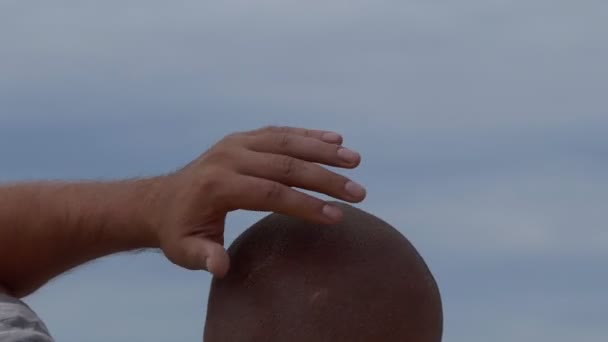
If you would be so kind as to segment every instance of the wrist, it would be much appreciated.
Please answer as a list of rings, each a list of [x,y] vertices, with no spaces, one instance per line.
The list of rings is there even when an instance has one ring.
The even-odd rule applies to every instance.
[[[139,179],[132,182],[132,196],[125,205],[133,208],[132,214],[135,221],[132,225],[135,232],[134,237],[134,242],[137,248],[160,248],[160,235],[169,207],[170,198],[169,191],[169,176],[159,176],[154,178]]]

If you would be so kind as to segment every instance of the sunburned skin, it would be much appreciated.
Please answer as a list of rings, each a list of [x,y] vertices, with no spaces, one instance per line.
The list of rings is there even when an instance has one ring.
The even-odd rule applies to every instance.
[[[309,342],[313,341],[356,342],[398,341],[403,342],[440,342],[442,335],[442,306],[437,284],[421,256],[405,237],[387,223],[350,205],[338,204],[344,212],[344,219],[339,224],[329,225],[313,224],[283,215],[272,214],[257,223],[241,235],[228,250],[231,260],[231,269],[224,279],[214,279],[209,298],[204,338],[205,342]]]

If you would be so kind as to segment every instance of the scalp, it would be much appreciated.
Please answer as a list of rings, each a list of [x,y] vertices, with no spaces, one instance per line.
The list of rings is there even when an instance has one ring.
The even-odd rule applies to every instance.
[[[359,341],[363,342],[386,341],[439,342],[442,334],[442,312],[440,296],[436,283],[425,262],[408,240],[389,224],[365,212],[345,204],[338,204],[344,212],[344,219],[336,225],[317,225],[279,214],[269,215],[244,232],[230,247],[231,269],[224,279],[214,279],[209,299],[205,336],[205,342],[231,341]]]

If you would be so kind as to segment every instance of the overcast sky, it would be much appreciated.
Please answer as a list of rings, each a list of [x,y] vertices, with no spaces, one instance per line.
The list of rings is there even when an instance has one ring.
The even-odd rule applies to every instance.
[[[359,206],[393,224],[415,244],[437,278],[444,301],[446,342],[494,341],[584,342],[605,341],[608,337],[608,229],[605,219],[608,207],[608,2],[600,0],[326,1],[59,1],[47,2],[3,0],[0,9],[0,181],[36,179],[110,179],[159,174],[182,166],[229,132],[273,124],[329,129],[344,133],[346,145],[363,153],[361,168],[345,173],[368,187],[369,198]],[[58,342],[201,341],[210,276],[175,268],[158,253],[111,257],[83,267],[60,278],[27,299],[46,321]],[[228,242],[263,215],[239,212],[228,217]]]

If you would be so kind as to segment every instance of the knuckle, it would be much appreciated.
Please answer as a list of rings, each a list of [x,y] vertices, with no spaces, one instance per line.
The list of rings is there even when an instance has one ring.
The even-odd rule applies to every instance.
[[[264,187],[263,192],[264,199],[268,201],[276,200],[280,198],[283,194],[283,187],[278,183],[277,183],[271,182],[273,183],[269,183]]]
[[[234,143],[240,141],[240,140],[244,134],[240,132],[236,132],[226,135],[222,140],[222,142],[227,143]]]
[[[211,201],[207,209],[212,211],[218,209],[223,209],[230,204],[233,199],[232,193],[229,188],[229,183],[218,181],[211,185],[208,191],[202,195],[208,197]]]
[[[222,177],[219,171],[212,170],[208,172],[201,177],[198,185],[199,191],[203,194],[213,196],[217,196],[220,194],[222,186],[221,185],[222,181]]]
[[[271,125],[267,126],[263,129],[271,133],[289,133],[291,132],[291,128],[288,126],[282,126]]]
[[[234,138],[233,143],[234,141],[233,145],[237,145],[239,146],[234,148],[251,148],[251,146],[255,144],[256,138],[256,136],[252,135],[248,135],[242,134],[244,135],[238,135],[240,136]]]
[[[223,164],[227,162],[227,161],[231,159],[231,154],[229,150],[225,148],[219,147],[221,146],[217,146],[211,150],[205,155],[204,159],[206,163],[211,164]]]
[[[220,206],[225,204],[225,202],[230,200],[230,188],[232,176],[233,174],[226,170],[221,168],[215,168],[208,170],[199,176],[197,188],[199,198],[205,198],[204,203],[208,200],[215,206]]]
[[[282,175],[283,176],[288,178],[289,177],[293,176],[296,170],[297,162],[295,158],[289,157],[279,157],[277,162],[276,162]]]
[[[275,145],[280,148],[284,148],[283,149],[288,147],[291,141],[290,137],[288,134],[282,133],[280,134],[275,135],[274,140]]]
[[[269,125],[264,127],[260,130],[270,132],[277,133],[281,131],[281,127],[280,127],[273,125]]]

